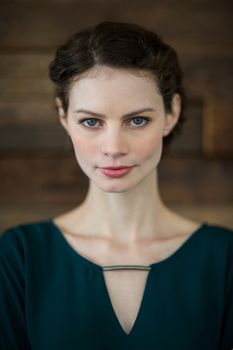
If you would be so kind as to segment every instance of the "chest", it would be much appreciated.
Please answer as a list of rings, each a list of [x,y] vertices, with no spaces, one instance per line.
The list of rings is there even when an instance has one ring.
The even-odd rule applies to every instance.
[[[41,259],[40,270],[44,266],[44,283],[37,283],[34,289],[30,286],[29,318],[29,323],[33,332],[36,345],[35,349],[64,349],[72,340],[75,348],[80,347],[84,349],[149,349],[155,347],[160,350],[173,348],[181,350],[192,349],[215,349],[219,339],[219,334],[222,317],[222,302],[219,298],[219,284],[224,271],[217,272],[210,260],[206,258],[206,247],[199,256],[195,252],[202,252],[201,247],[197,246],[193,255],[191,249],[186,249],[187,254],[179,254],[169,262],[153,267],[152,271],[140,270],[104,270],[103,273],[92,266],[87,267],[87,263],[67,250],[61,250],[52,257],[51,261],[56,261],[56,272],[53,263],[48,264],[46,259]],[[124,261],[122,256],[115,257],[110,261],[99,260],[87,251],[78,246],[78,252],[89,260],[100,261],[101,265],[134,264],[149,264],[146,260],[132,260],[129,255]],[[33,281],[38,276],[33,273]],[[130,348],[131,339],[133,344]]]
[[[129,334],[136,320],[141,308],[146,287],[147,281],[149,275],[149,271],[145,270],[112,270],[108,271],[103,271],[105,284],[107,291],[107,293],[115,315],[122,328],[126,334]]]
[[[142,307],[150,270],[136,270],[130,269],[118,270],[105,270],[103,273],[106,295],[108,298],[108,304],[111,306],[114,317],[122,329],[127,334],[129,334],[133,328]],[[87,241],[74,239],[68,235],[66,238],[68,242],[78,254],[80,254],[87,259],[103,266],[111,265],[114,266],[121,264],[130,265],[140,265],[148,266],[152,262],[160,261],[167,258],[170,255],[183,244],[184,238],[171,241],[161,244],[154,244],[144,250],[142,245],[139,249],[126,252],[115,249],[110,249],[104,245],[98,244],[94,241]]]

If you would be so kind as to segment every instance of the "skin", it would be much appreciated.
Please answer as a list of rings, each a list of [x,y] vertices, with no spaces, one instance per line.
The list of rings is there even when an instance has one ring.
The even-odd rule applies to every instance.
[[[157,178],[157,168],[161,158],[164,137],[170,133],[179,119],[181,104],[180,96],[176,93],[173,97],[171,113],[166,113],[160,92],[153,76],[146,72],[112,68],[105,66],[92,68],[87,74],[74,82],[69,93],[69,105],[67,113],[63,109],[61,101],[57,97],[56,102],[58,108],[59,120],[71,139],[76,158],[81,168],[90,180],[87,196],[81,205],[56,219],[71,232],[83,232],[91,237],[97,237],[120,245],[129,247],[154,240],[166,239],[180,233],[190,233],[199,225],[170,211],[163,202],[159,193]],[[134,166],[132,170],[125,176],[118,178],[109,178],[101,172],[100,167],[115,166]],[[142,112],[129,117],[123,117],[127,114],[146,108],[154,109]],[[82,109],[102,114],[101,117],[82,112],[76,111]],[[81,122],[84,118],[88,117],[89,121]],[[151,122],[147,122],[143,118],[149,118]]]

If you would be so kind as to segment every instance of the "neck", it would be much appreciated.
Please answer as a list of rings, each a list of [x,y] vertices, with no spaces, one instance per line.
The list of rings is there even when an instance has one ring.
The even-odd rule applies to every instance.
[[[171,221],[173,214],[166,208],[161,199],[158,191],[157,176],[157,171],[151,174],[140,184],[127,192],[119,193],[111,193],[105,192],[98,188],[95,184],[91,182],[85,200],[79,208],[79,216],[82,221],[82,225],[85,230],[88,226],[89,233],[91,229],[93,235],[115,242],[127,245],[138,242],[150,240],[156,238],[156,232],[160,233],[165,231],[168,222]],[[76,220],[78,219],[76,215]]]

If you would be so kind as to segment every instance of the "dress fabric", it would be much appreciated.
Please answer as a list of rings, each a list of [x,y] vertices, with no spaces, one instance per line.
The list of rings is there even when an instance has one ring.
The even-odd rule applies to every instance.
[[[0,350],[139,350],[229,350],[233,349],[233,231],[221,226],[204,223],[188,238],[178,250],[162,261],[149,265],[149,271],[142,300],[136,320],[129,335],[124,332],[113,310],[104,279],[103,267],[87,259],[72,248],[52,219],[23,224],[12,227],[4,231],[0,238]]]

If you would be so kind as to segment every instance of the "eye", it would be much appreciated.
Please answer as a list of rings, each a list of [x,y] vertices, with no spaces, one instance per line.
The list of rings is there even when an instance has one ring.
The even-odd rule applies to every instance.
[[[145,117],[138,117],[140,116],[130,119],[130,122],[134,121],[134,125],[132,126],[136,126],[135,125],[138,127],[139,127],[143,126],[149,123],[150,119]],[[144,122],[143,124],[141,123]]]
[[[87,119],[83,119],[78,122],[80,124],[84,125],[85,127],[92,128],[96,126],[96,121],[99,121],[95,118],[85,118]],[[86,122],[87,122],[87,124],[83,124]]]
[[[126,124],[130,124],[133,120],[135,122],[132,124],[131,125],[136,128],[142,127],[149,123],[150,122],[150,118],[146,117],[138,117],[140,116],[129,119]],[[83,125],[85,125],[83,126],[90,129],[94,129],[98,128],[98,123],[101,123],[101,121],[95,118],[84,118],[86,119],[82,119],[77,123]]]

